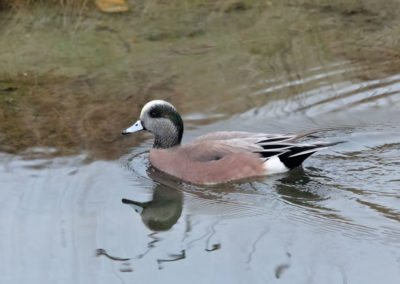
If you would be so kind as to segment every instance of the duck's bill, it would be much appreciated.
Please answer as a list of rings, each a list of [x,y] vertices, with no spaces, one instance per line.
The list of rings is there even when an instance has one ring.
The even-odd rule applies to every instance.
[[[144,204],[140,202],[135,201],[123,198],[122,200],[121,200],[123,204],[126,204],[132,207],[137,213],[141,214],[143,212],[144,208]]]
[[[133,125],[126,129],[122,131],[123,136],[124,135],[140,131],[144,129],[144,128],[140,120],[139,120],[133,124]]]

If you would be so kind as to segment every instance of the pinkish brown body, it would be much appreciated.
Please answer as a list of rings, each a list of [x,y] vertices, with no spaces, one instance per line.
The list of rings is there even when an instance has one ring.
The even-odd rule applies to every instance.
[[[212,158],[207,151],[200,151],[204,156],[198,155],[197,147],[201,147],[200,143],[192,145],[185,145],[168,149],[151,149],[149,158],[152,165],[159,170],[188,182],[198,184],[215,184],[257,176],[261,176],[265,175],[265,170],[264,165],[258,154],[242,151],[234,153],[227,153],[219,159],[210,159]]]

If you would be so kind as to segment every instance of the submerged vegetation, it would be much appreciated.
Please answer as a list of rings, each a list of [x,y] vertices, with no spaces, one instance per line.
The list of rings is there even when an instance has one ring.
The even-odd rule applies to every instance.
[[[252,85],[262,80],[278,76],[300,78],[305,70],[337,60],[348,60],[365,67],[365,78],[397,72],[399,67],[400,45],[398,38],[400,31],[400,18],[396,16],[400,9],[398,1],[318,0],[286,1],[237,0],[217,1],[207,0],[185,1],[180,0],[164,1],[152,0],[128,1],[130,9],[127,13],[108,14],[100,12],[93,1],[78,0],[29,1],[25,0],[2,1],[0,7],[0,151],[17,152],[33,146],[53,146],[62,154],[86,150],[101,158],[117,158],[124,147],[137,141],[120,138],[119,131],[133,120],[144,103],[153,98],[162,98],[170,100],[185,112],[218,106],[211,111],[223,113],[237,110],[224,106],[224,100],[244,94],[239,87]],[[252,106],[234,106],[243,110]],[[375,68],[377,62],[388,62]]]

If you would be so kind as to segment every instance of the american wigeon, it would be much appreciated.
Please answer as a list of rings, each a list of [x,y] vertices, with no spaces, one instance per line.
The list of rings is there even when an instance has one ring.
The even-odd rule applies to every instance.
[[[143,130],[151,132],[155,137],[153,147],[150,151],[149,158],[151,165],[159,170],[184,181],[196,184],[215,184],[253,177],[285,172],[301,165],[304,160],[317,151],[336,144],[320,142],[306,144],[295,142],[300,138],[306,137],[309,133],[283,135],[245,132],[230,132],[226,131],[210,133],[196,138],[193,142],[182,145],[181,143],[184,127],[182,118],[173,105],[163,100],[154,100],[147,103],[142,109],[139,120],[121,133],[128,134]]]

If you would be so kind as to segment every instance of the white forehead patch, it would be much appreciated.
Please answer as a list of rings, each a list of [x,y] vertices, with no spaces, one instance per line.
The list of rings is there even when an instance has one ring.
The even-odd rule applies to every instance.
[[[158,105],[167,105],[175,109],[175,107],[173,105],[166,101],[162,100],[153,100],[145,104],[141,111],[140,116],[141,117],[142,117],[144,113],[148,112],[153,106]]]

